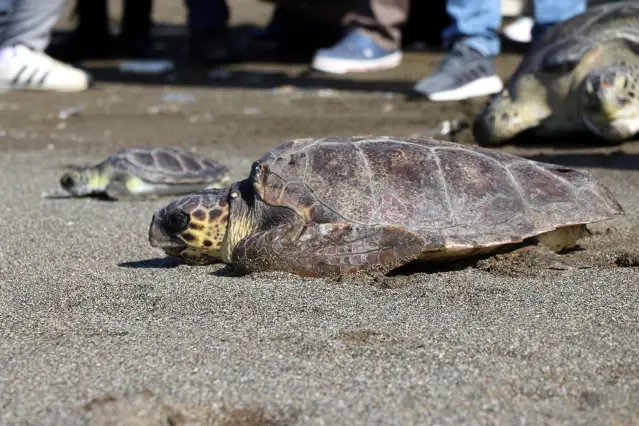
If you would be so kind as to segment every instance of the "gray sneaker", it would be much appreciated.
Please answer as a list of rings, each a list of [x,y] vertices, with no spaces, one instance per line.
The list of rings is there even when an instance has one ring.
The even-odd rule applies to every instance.
[[[502,79],[494,73],[492,60],[461,42],[457,42],[431,75],[418,82],[414,87],[414,91],[423,95],[432,101],[454,101],[499,93],[503,87]]]

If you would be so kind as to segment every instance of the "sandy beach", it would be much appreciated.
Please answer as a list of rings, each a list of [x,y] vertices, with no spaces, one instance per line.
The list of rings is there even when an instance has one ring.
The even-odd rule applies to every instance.
[[[234,277],[223,266],[189,267],[150,247],[147,235],[152,213],[172,199],[115,202],[45,196],[57,192],[59,176],[70,166],[99,160],[118,149],[131,146],[172,145],[218,159],[231,167],[234,180],[245,177],[253,160],[272,147],[294,138],[366,134],[402,136],[419,135],[446,119],[471,119],[487,99],[441,104],[407,101],[402,93],[427,72],[440,56],[436,53],[408,52],[400,69],[356,77],[351,81],[302,75],[306,64],[246,63],[221,70],[178,71],[155,77],[119,76],[112,63],[89,64],[98,76],[96,90],[78,94],[7,93],[0,96],[0,186],[2,190],[0,221],[0,423],[8,425],[81,424],[174,425],[451,425],[622,425],[639,424],[639,148],[637,141],[614,147],[570,144],[510,146],[500,148],[526,157],[590,170],[609,187],[627,212],[625,216],[590,226],[591,233],[570,256],[593,267],[568,271],[542,270],[523,261],[495,257],[458,270],[426,271],[375,281],[312,279],[274,273]],[[234,6],[234,22],[263,23],[268,17],[268,5],[242,0]],[[160,22],[183,22],[182,5],[158,0],[155,17]],[[506,79],[521,57],[507,52],[496,62],[501,76]],[[472,144],[470,131],[463,131],[456,141]]]

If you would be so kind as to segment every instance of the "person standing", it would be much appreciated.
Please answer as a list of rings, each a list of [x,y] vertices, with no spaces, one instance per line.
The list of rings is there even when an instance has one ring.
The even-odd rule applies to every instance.
[[[121,32],[116,36],[112,35],[109,23],[109,8],[108,0],[75,0],[74,14],[77,19],[77,24],[63,43],[54,45],[48,49],[48,53],[59,60],[71,62],[84,59],[99,59],[117,57],[145,57],[151,49],[152,12],[153,0],[122,0]]]
[[[503,82],[493,68],[493,58],[500,53],[501,47],[498,32],[502,22],[500,0],[447,0],[447,9],[453,21],[444,31],[442,36],[448,53],[438,65],[433,72],[415,85],[414,91],[433,101],[447,101],[460,100],[499,93],[503,88]],[[533,43],[540,38],[543,33],[553,25],[585,12],[588,0],[534,0],[534,24],[532,30]]]
[[[447,54],[433,72],[415,85],[414,91],[433,101],[459,100],[498,93],[503,89],[503,82],[493,69],[493,57],[498,55],[501,49],[498,31],[502,21],[500,0],[446,0],[446,9],[452,22],[441,34]],[[393,68],[401,64],[400,29],[408,17],[409,0],[361,0],[358,10],[350,19],[350,29],[345,37],[333,46],[316,51],[311,67],[317,70],[337,74],[371,71]],[[554,24],[568,19],[585,11],[587,6],[587,0],[534,0],[534,15],[533,40],[539,38],[543,32]]]
[[[359,0],[356,10],[347,14],[342,22],[349,30],[345,37],[332,47],[320,49],[315,53],[311,66],[315,70],[336,74],[373,71],[395,68],[400,64],[402,59],[401,42],[401,27],[408,20],[409,0]]]

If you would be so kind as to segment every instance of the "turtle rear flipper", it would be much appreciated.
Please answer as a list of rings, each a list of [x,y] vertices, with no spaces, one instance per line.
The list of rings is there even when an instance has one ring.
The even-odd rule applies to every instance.
[[[543,274],[547,271],[567,271],[584,268],[589,268],[593,266],[582,262],[566,255],[561,255],[540,244],[528,245],[509,251],[479,260],[475,265],[479,269],[498,276],[519,277],[532,277]]]
[[[551,231],[538,235],[534,239],[537,244],[525,246],[511,252],[511,256],[518,256],[525,255],[527,258],[535,261],[539,268],[550,269],[568,270],[578,268],[589,268],[590,266],[558,254],[558,253],[575,248],[579,239],[591,233],[584,224],[580,225],[564,226]]]
[[[499,254],[493,258],[480,260],[477,264],[479,268],[499,275],[520,276],[527,276],[534,275],[535,271],[548,270],[559,270],[563,271],[586,268],[590,268],[594,265],[584,263],[574,258],[558,253],[574,248],[580,238],[591,233],[584,225],[569,225],[538,235],[530,240],[524,246]]]
[[[331,276],[335,277],[356,272],[368,272],[385,273],[417,258],[425,248],[426,242],[421,236],[400,227],[390,226],[369,226],[344,223],[314,223],[306,225],[282,225],[270,230],[257,233],[249,236],[240,241],[233,251],[232,263],[240,269],[247,272],[258,271],[283,271],[303,276]]]
[[[560,255],[552,250],[540,244],[521,247],[507,254],[512,257],[526,257],[527,260],[533,263],[540,269],[569,270],[576,269],[589,268],[593,265],[588,265],[577,260]]]

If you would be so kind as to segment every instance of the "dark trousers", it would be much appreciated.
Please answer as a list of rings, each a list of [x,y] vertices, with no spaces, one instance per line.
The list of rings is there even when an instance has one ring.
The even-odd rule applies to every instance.
[[[80,18],[79,21],[78,30],[84,34],[108,34],[108,0],[76,0],[76,12]],[[123,0],[123,9],[121,25],[122,33],[129,35],[142,35],[149,34],[152,23],[151,19],[153,0]]]
[[[397,48],[401,45],[402,27],[408,20],[410,4],[410,0],[357,0],[356,8],[345,16],[344,25],[358,28],[368,33],[377,43],[386,48]]]
[[[226,28],[230,15],[229,9],[226,0],[184,0],[186,6],[188,10],[188,26],[191,31],[222,30]]]

